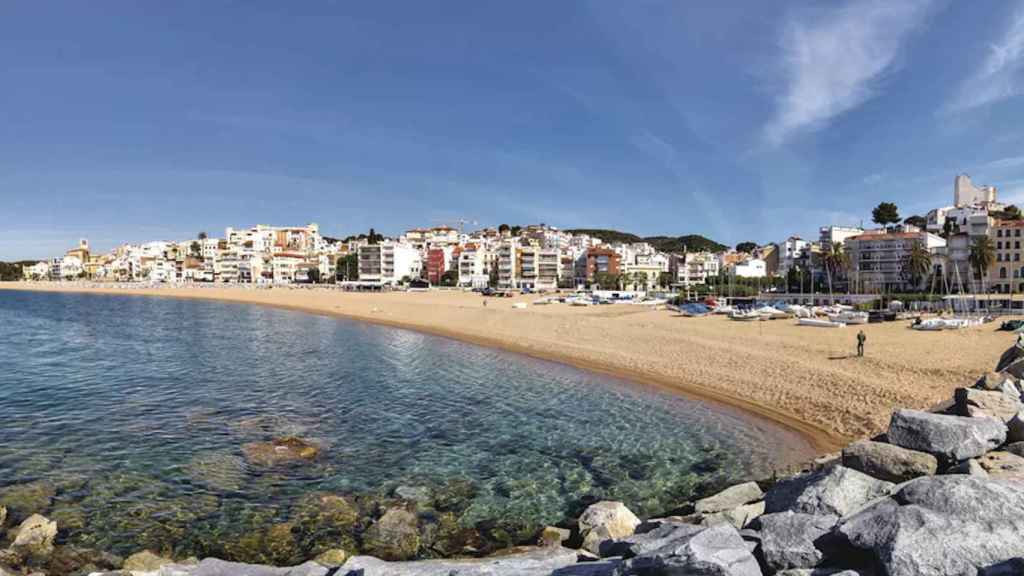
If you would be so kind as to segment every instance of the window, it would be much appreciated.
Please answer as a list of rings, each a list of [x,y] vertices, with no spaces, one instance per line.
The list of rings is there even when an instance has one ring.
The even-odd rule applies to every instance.
[[[1005,267],[1001,267],[999,271],[999,275],[1000,279],[1006,279],[1007,277],[1007,270]]]
[[[1003,246],[1001,241],[997,242],[997,249],[1001,250]]]
[[[1002,236],[1002,229],[997,229],[997,237],[1001,238]]]
[[[1021,235],[1021,231],[1019,228],[1014,231],[1014,236],[1016,237],[1020,237]]]
[[[1014,242],[1014,248],[1019,250],[1020,248],[1020,241],[1018,240]]]

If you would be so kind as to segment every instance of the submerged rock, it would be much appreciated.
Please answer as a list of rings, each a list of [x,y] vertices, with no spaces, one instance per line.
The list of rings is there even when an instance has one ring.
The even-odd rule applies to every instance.
[[[148,572],[157,571],[160,567],[174,563],[172,559],[166,558],[146,550],[131,555],[125,559],[121,569],[127,571]]]
[[[995,418],[983,417],[977,418],[936,414],[912,410],[897,410],[892,416],[887,436],[891,443],[908,449],[929,453],[947,462],[958,461],[979,456],[1002,444],[1006,440],[1007,427],[1003,422]]]
[[[416,557],[420,546],[420,536],[416,516],[407,510],[400,508],[391,508],[368,529],[364,535],[363,547],[366,552],[387,560],[407,560]]]
[[[33,514],[46,512],[50,506],[53,498],[56,494],[56,490],[53,484],[47,481],[36,481],[27,483],[8,486],[0,490],[0,504],[6,508],[10,521],[14,523],[18,523]]]
[[[765,495],[766,512],[771,513],[790,511],[808,514],[844,516],[854,512],[876,498],[887,495],[893,487],[892,483],[876,479],[863,473],[841,466],[829,468],[779,481]]]
[[[230,453],[222,452],[212,452],[195,455],[188,464],[188,474],[196,482],[219,492],[236,492],[242,490],[248,479],[245,463],[242,458]]]
[[[273,466],[301,462],[308,462],[314,460],[320,453],[319,447],[307,441],[297,437],[286,437],[275,439],[269,442],[253,442],[243,445],[242,450],[247,461],[251,464],[262,466]]]
[[[316,562],[322,565],[330,567],[340,566],[344,564],[348,557],[348,553],[344,550],[340,549],[330,549],[319,554],[314,560]]]

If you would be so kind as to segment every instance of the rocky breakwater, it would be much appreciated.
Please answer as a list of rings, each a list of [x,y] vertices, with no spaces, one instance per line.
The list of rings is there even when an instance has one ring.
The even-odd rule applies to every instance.
[[[122,560],[97,555],[91,574],[106,576],[588,576],[716,575],[723,576],[988,576],[1024,574],[1024,408],[1019,379],[1024,373],[1024,350],[1016,349],[1012,358],[968,388],[958,389],[949,403],[932,411],[896,410],[884,435],[850,444],[842,452],[822,458],[797,475],[781,479],[740,484],[686,505],[679,515],[642,521],[621,503],[603,501],[588,506],[572,526],[545,528],[539,535],[539,546],[514,548],[486,558],[391,561],[368,555],[348,556],[342,549],[328,550],[305,564],[284,568],[226,562],[218,559],[178,562],[144,551]],[[56,553],[57,524],[35,513],[8,530],[4,540],[10,543],[0,556],[0,576],[32,573],[39,566],[50,566]],[[385,558],[406,558],[422,536],[415,528],[415,517],[399,506],[385,511],[365,533],[367,547]],[[1,525],[6,511],[0,510]]]

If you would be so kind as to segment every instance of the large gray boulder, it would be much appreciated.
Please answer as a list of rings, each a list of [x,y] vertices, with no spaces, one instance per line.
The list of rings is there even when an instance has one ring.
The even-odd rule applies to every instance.
[[[892,483],[880,480],[843,466],[834,466],[829,468],[778,481],[766,494],[765,499],[767,514],[789,511],[807,514],[843,516],[853,513],[873,500],[889,494],[893,487]]]
[[[54,543],[58,531],[56,523],[39,514],[33,514],[22,522],[11,546],[12,550],[25,557],[39,559],[49,556],[54,551]]]
[[[705,530],[705,526],[686,523],[666,521],[654,528],[616,541],[607,543],[602,549],[603,554],[609,556],[619,556],[630,558],[650,553],[666,546],[673,542],[683,541],[692,536]]]
[[[774,576],[860,576],[860,574],[854,570],[825,568],[815,568],[813,569],[794,569],[779,571]]]
[[[748,482],[730,487],[712,496],[698,500],[694,507],[695,512],[702,514],[711,514],[734,509],[740,506],[761,500],[763,496],[763,492],[755,482]]]
[[[645,574],[727,576],[763,576],[761,569],[745,542],[735,528],[727,524],[719,524],[671,541],[659,548],[645,553],[630,560],[627,573]]]
[[[975,575],[979,569],[995,565],[1024,555],[1024,484],[1012,481],[988,479],[972,476],[950,475],[918,478],[903,485],[893,496],[880,500],[854,515],[841,521],[836,530],[852,547],[872,556],[888,576],[916,576]]]
[[[451,560],[429,560],[402,562],[388,562],[368,556],[357,556],[348,560],[335,575],[338,576],[548,576],[577,562],[577,551],[559,547],[547,546],[527,549],[519,549],[515,552],[481,559]]]
[[[936,414],[914,410],[897,410],[892,416],[887,436],[889,442],[907,449],[929,453],[946,462],[959,461],[979,456],[1002,444],[1006,440],[1007,427],[1003,422],[995,418],[975,418]]]
[[[795,568],[812,568],[818,566],[825,558],[827,553],[831,549],[827,541],[832,529],[840,519],[836,516],[824,516],[787,512],[768,514],[760,518],[761,552],[767,566],[774,571]]]
[[[701,524],[706,525],[712,525],[720,523],[727,523],[732,525],[738,529],[742,529],[764,513],[765,509],[765,504],[762,500],[754,503],[744,505],[728,510],[708,515],[701,520]]]
[[[882,480],[898,483],[922,476],[934,475],[938,467],[937,459],[932,455],[881,442],[862,440],[848,445],[842,452],[842,465]]]
[[[1019,392],[1014,389],[1006,391],[989,391],[970,388],[957,388],[954,394],[955,406],[958,414],[962,416],[992,416],[1008,423],[1022,408]]]

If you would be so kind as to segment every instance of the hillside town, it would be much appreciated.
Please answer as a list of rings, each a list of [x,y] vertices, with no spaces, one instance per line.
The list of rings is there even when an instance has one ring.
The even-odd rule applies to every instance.
[[[566,231],[543,224],[464,230],[465,222],[411,230],[391,239],[373,232],[339,240],[322,235],[318,224],[290,227],[259,225],[249,228],[227,228],[221,238],[201,233],[195,239],[122,245],[108,253],[92,253],[87,239],[61,256],[22,267],[23,279],[37,281],[92,280],[106,282],[286,284],[299,283],[340,283],[352,289],[378,289],[417,285],[533,291],[592,288],[641,291],[692,290],[723,283],[812,290],[827,285],[829,290],[864,293],[930,291],[946,293],[969,290],[1005,293],[1024,292],[1021,268],[1021,231],[1024,227],[1019,209],[998,201],[995,186],[977,186],[963,173],[954,179],[953,204],[933,209],[925,215],[900,218],[896,205],[883,203],[872,214],[876,227],[822,225],[817,238],[792,237],[762,245],[746,241],[730,249],[707,240],[704,246],[669,249],[613,231]]]

